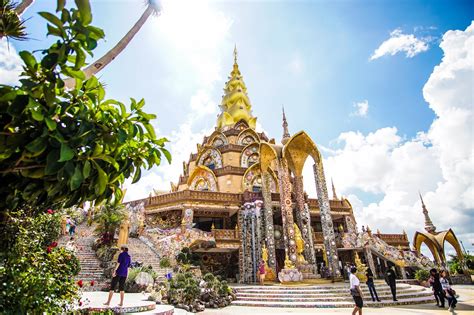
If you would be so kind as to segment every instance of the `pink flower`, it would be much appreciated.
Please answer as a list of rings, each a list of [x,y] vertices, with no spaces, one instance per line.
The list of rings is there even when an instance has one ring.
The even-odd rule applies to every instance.
[[[51,248],[54,248],[58,246],[58,243],[56,242],[52,242],[50,245]]]
[[[94,286],[95,283],[92,279],[90,282],[90,286]]]
[[[49,214],[53,214],[54,212],[52,209],[48,209],[47,212]]]
[[[82,301],[79,301],[79,306],[82,306],[83,302],[82,304]]]
[[[81,289],[83,286],[83,282],[84,281],[80,280],[78,282],[77,280],[77,284]]]
[[[46,250],[48,252],[46,253],[51,253],[52,249],[51,245],[50,247],[49,245]]]

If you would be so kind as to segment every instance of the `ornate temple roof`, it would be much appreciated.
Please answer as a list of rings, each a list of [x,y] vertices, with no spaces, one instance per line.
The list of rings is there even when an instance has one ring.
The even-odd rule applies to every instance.
[[[224,90],[224,93],[220,107],[222,113],[218,116],[217,123],[217,129],[226,129],[233,126],[237,123],[242,120],[246,122],[250,128],[255,129],[257,118],[252,116],[252,111],[250,101],[247,94],[247,90],[237,62],[237,51],[234,47],[234,61],[233,68],[230,74],[229,79],[226,83]]]

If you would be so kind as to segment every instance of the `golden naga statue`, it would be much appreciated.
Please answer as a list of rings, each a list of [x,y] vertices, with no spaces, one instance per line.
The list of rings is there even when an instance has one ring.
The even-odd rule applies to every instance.
[[[297,263],[306,263],[306,261],[302,253],[303,253],[304,249],[304,240],[303,240],[301,232],[296,223],[294,223],[295,238],[296,244],[297,259]]]

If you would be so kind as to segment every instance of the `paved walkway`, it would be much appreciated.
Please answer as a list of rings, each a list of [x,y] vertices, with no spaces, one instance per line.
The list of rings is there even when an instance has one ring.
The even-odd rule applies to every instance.
[[[419,315],[424,315],[428,314],[433,315],[445,315],[449,314],[456,315],[474,315],[474,286],[460,285],[456,285],[454,288],[460,296],[456,310],[452,313],[448,312],[447,307],[444,309],[439,309],[433,304],[412,305],[395,307],[377,308],[364,308],[363,314],[373,314]],[[352,309],[345,308],[309,309],[299,308],[295,309],[289,308],[266,308],[246,307],[231,306],[221,309],[207,309],[203,312],[198,314],[207,315],[238,315],[242,314],[275,315],[293,314],[297,315],[314,314],[351,314]],[[193,314],[177,308],[176,307],[174,315],[188,315]]]

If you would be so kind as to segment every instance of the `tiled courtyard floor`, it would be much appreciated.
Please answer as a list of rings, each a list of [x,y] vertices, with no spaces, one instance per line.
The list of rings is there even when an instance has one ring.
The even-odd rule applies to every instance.
[[[363,314],[378,314],[411,315],[423,315],[428,314],[439,315],[443,314],[464,315],[474,315],[474,285],[469,286],[453,286],[460,296],[456,310],[452,313],[448,312],[447,307],[444,309],[440,309],[431,304],[414,305],[394,307],[378,308],[363,308]],[[344,308],[322,309],[307,309],[301,308],[297,309],[291,308],[267,308],[245,307],[230,306],[223,309],[207,309],[202,313],[198,313],[204,315],[263,315],[296,314],[300,315],[311,314],[351,314],[352,309]],[[175,309],[175,315],[187,315],[192,314],[179,309]]]

